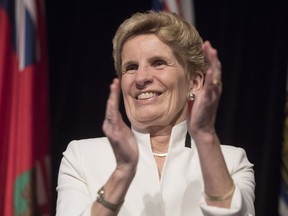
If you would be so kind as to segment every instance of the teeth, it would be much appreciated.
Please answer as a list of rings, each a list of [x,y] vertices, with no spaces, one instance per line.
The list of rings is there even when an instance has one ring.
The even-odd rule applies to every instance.
[[[141,93],[140,96],[139,94],[137,98],[140,100],[147,99],[154,97],[158,96],[157,95],[157,93],[149,92],[145,93]]]

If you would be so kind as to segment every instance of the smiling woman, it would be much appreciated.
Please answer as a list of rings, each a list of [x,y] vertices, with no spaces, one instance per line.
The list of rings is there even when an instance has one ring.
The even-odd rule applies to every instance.
[[[197,86],[193,86],[194,83],[201,84],[203,82],[195,82],[196,75],[193,80],[187,80],[185,71],[181,64],[177,60],[172,49],[161,41],[158,37],[153,34],[143,34],[127,40],[123,47],[122,56],[123,68],[128,68],[127,73],[122,74],[121,80],[121,84],[126,112],[129,119],[133,126],[139,129],[145,130],[150,127],[157,126],[164,126],[169,125],[173,120],[175,125],[186,118],[187,110],[188,109],[186,95],[182,92],[190,92],[193,88],[201,89]],[[134,65],[133,70],[129,68],[131,64]]]
[[[113,40],[114,64],[119,77],[114,79],[110,87],[110,93],[106,107],[106,116],[103,123],[103,131],[106,137],[76,141],[71,142],[64,154],[59,171],[58,188],[57,215],[120,215],[124,216],[135,215],[199,216],[224,215],[254,215],[254,178],[253,165],[249,162],[243,149],[221,145],[215,130],[215,120],[220,96],[222,91],[221,72],[221,65],[216,51],[208,41],[203,42],[195,28],[173,13],[148,11],[150,12],[135,14],[120,25]],[[125,108],[131,127],[125,124],[119,111],[120,90],[123,95]]]

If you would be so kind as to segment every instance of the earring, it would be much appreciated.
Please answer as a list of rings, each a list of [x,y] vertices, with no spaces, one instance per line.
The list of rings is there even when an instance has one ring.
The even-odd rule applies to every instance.
[[[194,101],[196,99],[196,95],[191,91],[187,94],[187,99],[190,101]]]

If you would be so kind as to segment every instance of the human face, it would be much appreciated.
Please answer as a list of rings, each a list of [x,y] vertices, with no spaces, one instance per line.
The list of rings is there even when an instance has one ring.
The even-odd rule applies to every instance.
[[[121,87],[123,95],[126,112],[129,119],[133,126],[139,129],[148,129],[151,127],[172,127],[177,123],[186,119],[188,103],[186,97],[189,87],[189,83],[184,69],[178,61],[171,48],[162,42],[158,37],[153,34],[143,34],[128,39],[124,44],[121,55],[122,57],[122,68],[123,74],[121,80]]]

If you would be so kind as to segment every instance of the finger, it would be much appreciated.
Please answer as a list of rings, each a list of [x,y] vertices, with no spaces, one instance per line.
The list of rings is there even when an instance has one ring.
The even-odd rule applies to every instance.
[[[221,64],[218,58],[217,50],[212,47],[209,41],[206,41],[203,45],[203,52],[208,63],[208,68],[207,72],[208,74],[210,69],[211,71],[211,75],[212,77],[211,82],[208,83],[211,84],[215,86],[216,87],[221,85]],[[209,75],[208,76],[209,78]]]
[[[118,77],[117,79],[116,77],[113,81],[113,82],[110,87],[110,98],[109,98],[111,101],[111,105],[112,105],[114,110],[118,111],[119,107],[120,90],[120,85]]]
[[[119,106],[120,90],[120,88],[119,79],[115,78],[110,86],[110,92],[109,97],[107,101],[106,112],[105,118],[110,122],[112,122],[113,119],[117,118]]]

